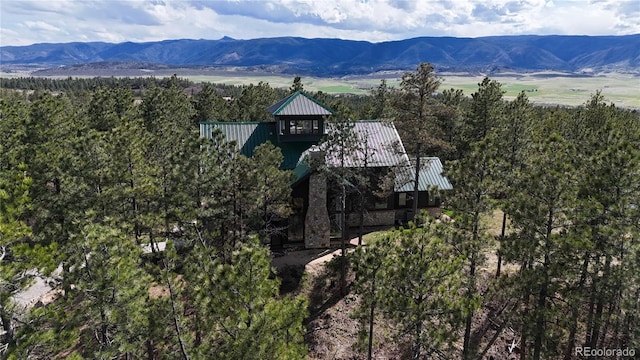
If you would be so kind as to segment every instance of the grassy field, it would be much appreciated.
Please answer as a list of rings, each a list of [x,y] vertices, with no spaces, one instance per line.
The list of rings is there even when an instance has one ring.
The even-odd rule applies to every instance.
[[[581,77],[550,73],[540,73],[520,74],[516,73],[490,77],[502,84],[502,88],[506,91],[505,98],[509,100],[515,98],[520,91],[525,91],[531,102],[537,104],[556,104],[573,106],[584,104],[595,91],[601,91],[607,101],[611,102],[620,107],[633,108],[640,108],[640,77],[627,74],[608,73],[596,76],[585,76]],[[367,76],[368,77],[323,78],[303,77],[302,81],[306,90],[315,91],[322,91],[327,93],[366,94],[380,84],[381,77]],[[293,80],[293,76],[187,76],[189,80],[239,85],[252,83],[256,84],[260,81],[266,82],[275,87],[289,87]],[[467,76],[451,74],[444,74],[441,89],[462,89],[465,95],[469,96],[476,91],[484,76]],[[387,77],[387,85],[392,86],[399,86],[399,77]]]
[[[548,71],[533,73],[503,73],[489,76],[501,83],[507,100],[513,99],[522,91],[526,91],[531,103],[545,105],[563,105],[574,106],[584,104],[597,91],[601,91],[607,102],[611,102],[620,107],[640,109],[640,75],[612,73],[606,73],[589,76],[579,76]],[[306,90],[313,91],[321,91],[332,94],[366,94],[379,85],[382,78],[386,78],[388,86],[399,87],[401,73],[396,73],[332,78],[302,77],[302,81]],[[192,72],[182,73],[178,70],[177,75],[195,82],[223,83],[233,85],[241,85],[256,84],[261,81],[268,83],[273,87],[288,88],[292,84],[294,75],[261,75],[230,71],[217,74],[196,75]],[[465,95],[469,96],[476,91],[484,76],[443,73],[439,75],[443,80],[440,89],[462,89]],[[0,77],[28,76],[27,73],[0,73]],[[166,74],[154,73],[155,77],[171,76]]]

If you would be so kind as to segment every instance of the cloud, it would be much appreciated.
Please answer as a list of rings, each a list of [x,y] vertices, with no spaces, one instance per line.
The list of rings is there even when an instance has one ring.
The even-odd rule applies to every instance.
[[[41,21],[27,21],[26,20],[25,25],[28,29],[35,31],[44,31],[55,32],[59,32],[60,30],[59,28],[48,23]]]
[[[239,39],[282,36],[325,37],[372,41],[376,42],[422,36],[450,36],[473,37],[493,35],[538,34],[558,34],[611,35],[640,33],[640,1],[636,0],[494,0],[275,0],[250,1],[228,0],[111,0],[107,1],[81,0],[1,0],[0,5],[0,45],[24,45],[39,42],[100,41],[118,42],[129,41],[139,42],[183,38],[215,39],[227,36]]]

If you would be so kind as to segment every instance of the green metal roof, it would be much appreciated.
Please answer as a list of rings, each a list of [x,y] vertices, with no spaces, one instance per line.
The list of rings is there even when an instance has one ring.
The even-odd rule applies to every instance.
[[[219,129],[228,141],[235,141],[241,153],[248,157],[253,156],[254,149],[258,146],[268,141],[272,143],[280,149],[283,155],[282,169],[294,169],[298,164],[301,154],[310,147],[314,143],[304,142],[285,142],[279,143],[276,134],[276,124],[273,122],[204,122],[200,124],[200,133],[201,137],[212,139],[213,129]]]
[[[275,143],[276,138],[271,134],[275,134],[275,124],[267,122],[205,122],[200,124],[200,135],[205,138],[212,139],[213,129],[219,129],[222,133],[227,141],[235,141],[241,153],[248,157],[253,156],[253,152],[256,147],[268,141]]]
[[[274,115],[332,115],[334,112],[330,109],[303,91],[297,91],[272,105],[267,110]]]

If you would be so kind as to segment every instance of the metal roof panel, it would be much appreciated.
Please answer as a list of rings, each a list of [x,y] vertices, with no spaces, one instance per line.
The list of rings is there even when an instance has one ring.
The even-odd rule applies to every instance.
[[[392,167],[407,161],[404,148],[396,129],[393,123],[374,120],[362,120],[353,122],[354,126],[353,130],[357,136],[360,147],[357,151],[347,154],[345,158],[345,167],[361,167],[365,166],[365,159],[367,167]],[[335,152],[327,154],[326,163],[330,166],[341,166],[340,154]],[[327,122],[327,131],[330,135],[336,126],[333,123]]]
[[[274,115],[332,115],[333,111],[302,91],[298,91],[272,105],[267,110]]]
[[[419,191],[429,191],[434,189],[441,190],[449,190],[454,189],[446,177],[442,175],[443,169],[443,165],[438,157],[421,157],[421,163],[419,175],[418,188]],[[396,192],[410,192],[414,190],[415,168],[415,159],[412,159],[409,166],[398,168],[396,175],[396,182],[395,187]]]

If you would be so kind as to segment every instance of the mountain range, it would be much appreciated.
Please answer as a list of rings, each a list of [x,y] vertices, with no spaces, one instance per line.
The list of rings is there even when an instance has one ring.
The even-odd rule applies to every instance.
[[[277,73],[293,73],[318,76],[336,76],[352,74],[365,74],[383,71],[414,70],[419,62],[431,62],[440,71],[532,71],[551,70],[576,73],[606,71],[640,73],[640,34],[621,36],[541,36],[533,35],[468,38],[444,37],[422,37],[403,40],[374,43],[339,39],[286,37],[239,40],[226,37],[218,40],[203,40],[185,39],[138,43],[128,42],[114,44],[103,42],[46,43],[23,46],[0,46],[0,66],[7,67],[22,65],[37,66],[41,68],[69,66],[113,66],[124,63],[171,67],[232,67],[257,68]]]

